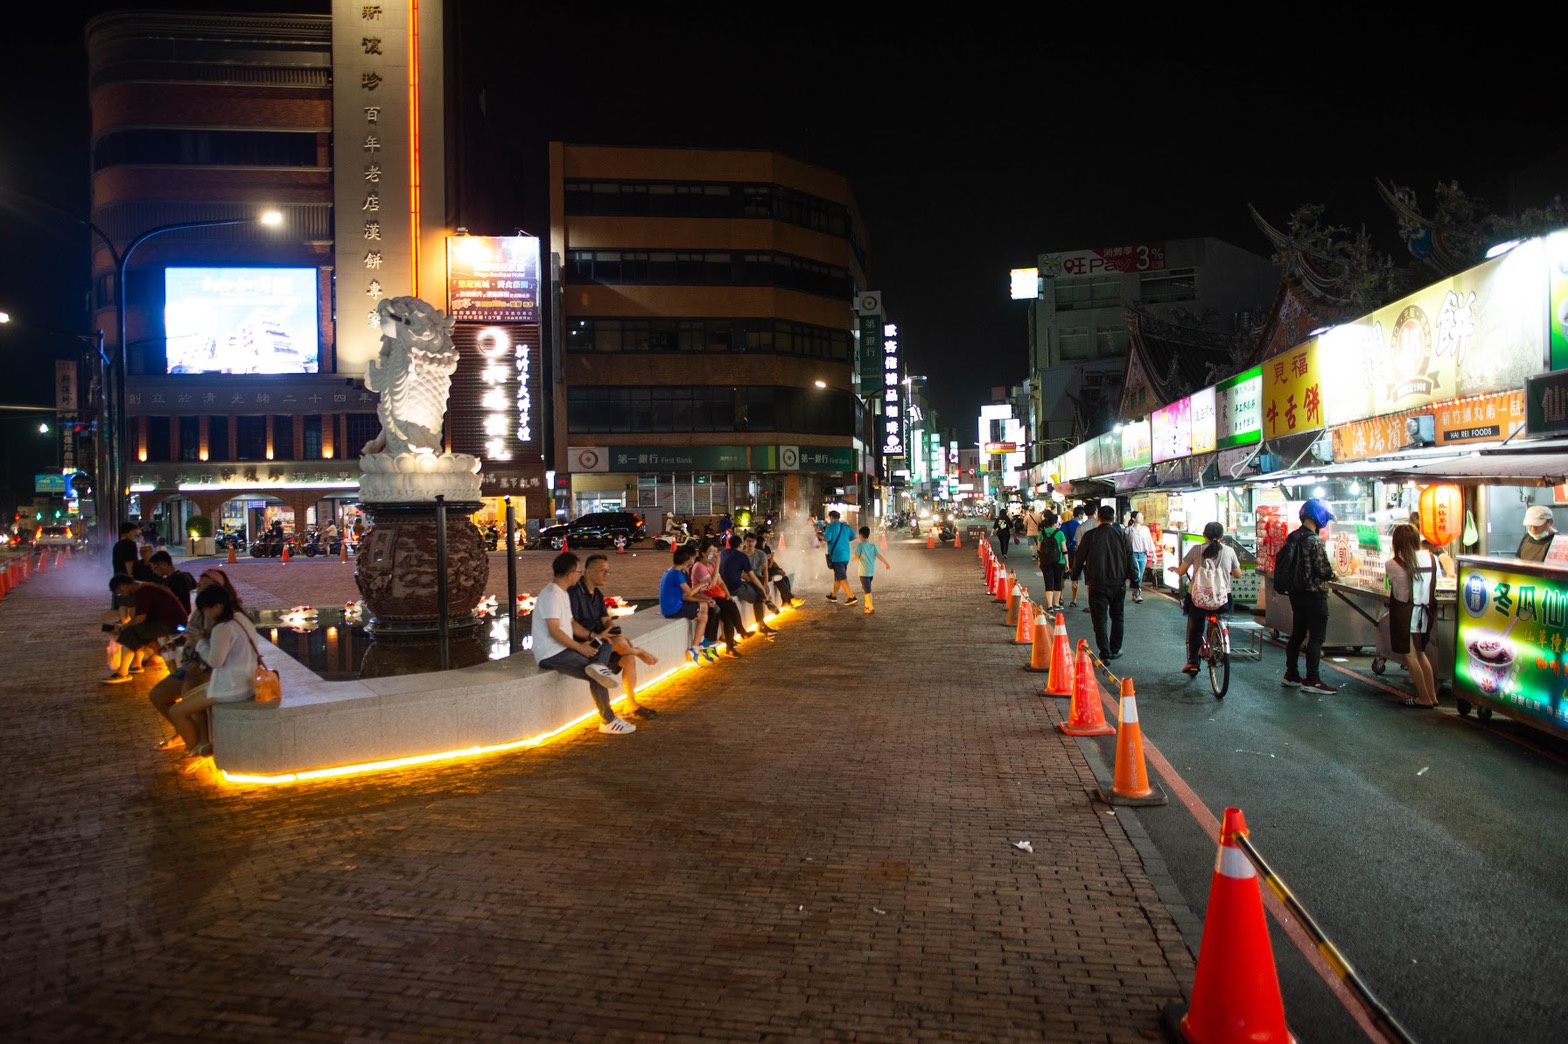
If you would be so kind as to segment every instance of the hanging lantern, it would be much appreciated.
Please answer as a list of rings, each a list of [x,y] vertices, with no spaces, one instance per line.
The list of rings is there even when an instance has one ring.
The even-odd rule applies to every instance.
[[[1439,546],[1446,546],[1461,534],[1465,518],[1462,492],[1458,486],[1450,484],[1439,484],[1426,487],[1420,495],[1419,502],[1420,529],[1426,539]]]

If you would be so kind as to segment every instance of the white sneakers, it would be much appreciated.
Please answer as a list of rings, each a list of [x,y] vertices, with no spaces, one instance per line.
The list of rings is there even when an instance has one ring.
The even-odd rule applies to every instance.
[[[621,673],[601,664],[587,664],[583,670],[592,678],[613,691],[618,689],[621,684]]]
[[[609,722],[602,723],[598,729],[602,734],[625,735],[636,732],[636,726],[618,717]]]

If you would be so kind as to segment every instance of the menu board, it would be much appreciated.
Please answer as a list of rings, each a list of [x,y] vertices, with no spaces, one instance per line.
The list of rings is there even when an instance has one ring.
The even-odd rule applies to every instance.
[[[1261,440],[1263,419],[1262,400],[1263,379],[1261,366],[1257,366],[1217,384],[1215,388],[1215,405],[1216,447],[1222,449],[1254,444]]]
[[[1152,461],[1158,463],[1186,458],[1192,454],[1191,411],[1191,398],[1184,398],[1153,412],[1151,417],[1152,435]]]
[[[1459,603],[1453,687],[1458,698],[1491,700],[1514,719],[1560,732],[1568,729],[1568,608],[1568,575],[1553,569],[1530,570],[1525,566],[1462,557],[1459,564]]]

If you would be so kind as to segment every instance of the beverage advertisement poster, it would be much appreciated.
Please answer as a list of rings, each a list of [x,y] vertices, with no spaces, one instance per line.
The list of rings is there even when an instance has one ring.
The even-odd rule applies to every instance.
[[[1144,418],[1139,420],[1123,423],[1121,434],[1122,469],[1127,469],[1152,464],[1151,430],[1149,419]]]
[[[1568,700],[1565,696],[1568,650],[1568,575],[1551,570],[1525,572],[1485,560],[1461,559],[1454,681],[1456,697],[1488,699],[1514,719],[1559,730],[1568,729]]]

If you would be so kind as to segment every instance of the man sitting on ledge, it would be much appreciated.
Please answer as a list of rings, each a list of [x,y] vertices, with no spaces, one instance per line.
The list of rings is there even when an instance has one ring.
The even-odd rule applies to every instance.
[[[614,651],[608,642],[579,641],[573,635],[572,607],[568,591],[576,581],[581,570],[578,557],[570,552],[562,552],[552,562],[553,580],[539,594],[532,616],[533,653],[539,666],[588,681],[593,699],[601,718],[600,732],[608,734],[620,735],[633,733],[636,727],[615,715],[610,705],[609,689],[621,685],[621,674],[607,665]]]
[[[573,614],[573,636],[579,640],[608,646],[614,651],[607,665],[620,672],[626,700],[632,715],[641,718],[656,716],[657,711],[639,704],[635,695],[637,684],[637,660],[651,666],[658,664],[657,656],[634,645],[621,634],[621,630],[607,608],[604,587],[609,571],[607,555],[596,553],[585,558],[582,578],[568,590]]]

